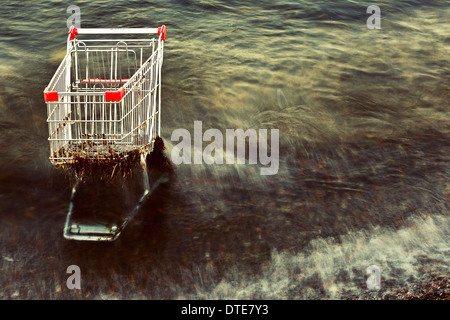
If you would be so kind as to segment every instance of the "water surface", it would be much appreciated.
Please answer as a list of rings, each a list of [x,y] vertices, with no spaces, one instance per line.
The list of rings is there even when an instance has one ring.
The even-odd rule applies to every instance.
[[[450,130],[449,7],[447,1],[378,1],[382,13],[381,30],[368,30],[366,8],[373,3],[362,1],[231,1],[79,1],[82,27],[155,27],[165,24],[167,29],[162,80],[162,134],[169,158],[175,142],[169,140],[174,129],[187,128],[192,134],[194,121],[202,121],[204,129],[280,129],[280,167],[277,175],[261,176],[257,165],[177,165],[169,182],[160,186],[118,240],[112,243],[70,242],[61,237],[71,191],[69,178],[50,167],[47,137],[46,109],[42,93],[65,53],[67,3],[62,1],[5,1],[0,10],[0,228],[0,298],[5,299],[178,299],[182,298],[271,299],[382,298],[418,283],[429,283],[449,274]],[[365,269],[374,264],[381,268],[382,291],[368,294]],[[66,289],[66,267],[76,263],[82,271],[82,290],[73,291]],[[106,209],[113,194],[106,190],[102,197]]]

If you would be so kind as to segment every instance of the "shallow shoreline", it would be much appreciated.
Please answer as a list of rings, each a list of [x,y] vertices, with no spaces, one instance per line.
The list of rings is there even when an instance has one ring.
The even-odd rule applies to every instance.
[[[442,275],[435,276],[431,276],[427,281],[412,281],[411,283],[398,288],[391,288],[381,289],[377,291],[369,291],[360,295],[344,295],[340,300],[450,300],[450,276]]]

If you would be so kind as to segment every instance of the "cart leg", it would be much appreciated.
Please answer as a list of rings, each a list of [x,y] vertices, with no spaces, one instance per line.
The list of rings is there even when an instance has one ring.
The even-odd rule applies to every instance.
[[[159,184],[168,181],[168,176],[159,177],[150,184],[150,177],[146,162],[147,156],[145,153],[140,155],[140,163],[142,167],[143,192],[138,201],[138,202],[126,216],[121,224],[108,227],[104,225],[79,223],[72,220],[72,216],[74,211],[76,192],[82,181],[81,177],[76,177],[77,179],[75,184],[72,188],[68,213],[66,219],[64,230],[64,238],[68,239],[79,240],[102,241],[112,241],[116,240],[127,225],[135,216],[146,200]]]
[[[141,153],[140,157],[140,161],[143,171],[144,188],[145,188],[143,197],[144,196],[146,196],[150,191],[150,185],[147,167],[146,162],[147,154],[145,153]]]
[[[81,183],[82,179],[77,176],[76,184],[72,187],[72,191],[69,205],[69,209],[67,214],[63,234],[65,239],[74,240],[106,241],[112,241],[116,239],[119,235],[121,230],[118,230],[117,225],[107,226],[100,224],[88,224],[80,223],[76,222],[72,219],[73,217],[75,202],[75,198],[77,190]]]
[[[77,176],[75,184],[72,188],[72,190],[70,200],[68,213],[66,217],[66,220],[64,230],[64,237],[67,239],[71,238],[70,237],[71,221],[71,219],[73,211],[75,194],[78,186],[81,180],[81,178]]]

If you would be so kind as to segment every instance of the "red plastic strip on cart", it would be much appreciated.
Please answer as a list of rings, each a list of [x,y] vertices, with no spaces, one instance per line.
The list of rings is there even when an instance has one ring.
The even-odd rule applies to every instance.
[[[164,25],[160,26],[162,27],[158,27],[158,35],[161,35],[161,40],[164,41],[165,41],[166,33],[166,26]]]
[[[129,79],[111,79],[113,80],[107,79],[100,79],[94,78],[96,79],[86,79],[81,81],[81,83],[124,83],[128,82]]]
[[[44,99],[46,102],[53,101],[58,101],[58,92],[56,91],[49,91],[49,90],[48,86],[44,91]]]
[[[70,36],[69,40],[73,40],[75,39],[75,35],[78,35],[78,31],[76,27],[72,26],[71,26],[69,30],[68,34],[70,34]]]
[[[124,87],[123,87],[116,91],[106,91],[105,94],[105,100],[108,101],[119,101],[125,96]]]

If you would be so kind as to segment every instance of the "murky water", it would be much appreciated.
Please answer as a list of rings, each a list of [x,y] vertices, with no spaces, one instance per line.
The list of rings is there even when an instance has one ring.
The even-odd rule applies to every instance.
[[[168,30],[163,67],[162,134],[169,158],[175,143],[169,140],[174,129],[185,128],[193,132],[194,121],[202,121],[203,129],[280,129],[280,167],[277,175],[260,176],[258,165],[175,165],[170,181],[159,186],[118,240],[112,243],[72,242],[63,239],[62,232],[71,192],[69,179],[51,168],[48,158],[46,111],[42,93],[65,53],[67,3],[59,1],[6,1],[0,10],[0,234],[0,298],[5,299],[86,299],[104,298],[149,299],[206,298],[271,299],[380,298],[416,284],[429,283],[449,276],[450,134],[449,6],[447,1],[380,1],[382,30],[368,30],[366,8],[373,3],[349,1],[270,1],[238,2],[237,1],[115,1],[79,1],[82,27],[154,27],[165,24]],[[366,269],[371,264],[381,268],[382,291],[370,294],[366,287]],[[82,289],[71,291],[66,288],[66,267],[76,263],[82,271]],[[115,193],[95,194],[107,205]]]

